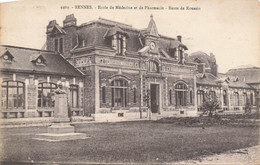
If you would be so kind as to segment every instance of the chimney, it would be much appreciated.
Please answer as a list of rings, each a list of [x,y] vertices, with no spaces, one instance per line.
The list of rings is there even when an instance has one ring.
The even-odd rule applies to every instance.
[[[57,20],[52,20],[52,22],[51,20],[47,26],[47,33],[51,32],[54,26],[57,25],[58,25],[56,21]]]
[[[70,14],[69,16],[68,14],[63,22],[63,27],[76,26],[77,24],[77,20],[74,16],[74,14]]]
[[[180,35],[177,36],[178,41],[182,42],[181,39],[182,41],[182,36]]]

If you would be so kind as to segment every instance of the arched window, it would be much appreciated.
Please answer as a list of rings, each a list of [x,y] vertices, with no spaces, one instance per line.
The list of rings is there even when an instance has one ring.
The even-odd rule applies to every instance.
[[[224,106],[225,106],[229,105],[227,104],[228,102],[227,97],[227,93],[225,89],[223,92],[223,102]]]
[[[117,79],[113,80],[111,84],[112,86],[112,107],[127,107],[127,92],[128,92],[127,90],[128,84],[126,80],[122,79]]]
[[[176,106],[186,106],[187,89],[187,85],[183,83],[179,83],[175,85],[176,101]]]
[[[71,107],[74,108],[78,108],[78,92],[79,88],[78,85],[70,85],[70,93]]]
[[[2,103],[2,108],[12,109],[13,108],[24,108],[25,102],[24,88],[24,84],[23,82],[15,81],[6,81],[2,83]]]
[[[39,83],[38,88],[38,107],[54,107],[55,101],[54,95],[53,93],[54,91],[57,87],[57,85],[53,83],[50,83],[46,82],[44,83]]]
[[[204,100],[204,91],[202,90],[198,90],[197,93],[197,102],[198,106],[201,106],[203,104]]]
[[[155,73],[159,73],[159,64],[156,62],[151,60],[150,62],[149,60],[148,67],[148,71],[151,72]]]
[[[239,96],[238,92],[235,92],[234,95],[234,106],[239,106]]]

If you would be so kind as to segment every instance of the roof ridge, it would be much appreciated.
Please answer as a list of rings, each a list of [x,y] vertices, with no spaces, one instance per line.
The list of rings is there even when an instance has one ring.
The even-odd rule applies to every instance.
[[[4,47],[8,47],[21,49],[32,50],[37,51],[50,52],[55,54],[55,52],[53,51],[48,50],[44,50],[33,48],[23,47],[19,46],[5,45],[0,45],[0,46]]]

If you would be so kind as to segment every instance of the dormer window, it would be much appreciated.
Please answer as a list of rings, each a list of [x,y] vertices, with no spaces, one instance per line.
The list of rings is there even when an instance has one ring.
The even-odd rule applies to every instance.
[[[113,45],[111,45],[114,50],[115,50],[117,55],[125,55],[126,49],[126,38],[129,38],[129,35],[117,25],[115,25],[115,26],[107,30],[107,31],[104,36],[104,38],[106,38],[110,40],[111,40],[112,44]]]
[[[117,35],[116,36],[116,54],[121,55],[125,53],[123,53],[125,48],[124,47],[125,43],[124,42],[125,40],[123,36],[119,34]]]
[[[184,57],[183,53],[184,49],[181,47],[180,47],[176,50],[178,50],[178,63],[180,64],[184,64]]]
[[[14,58],[9,51],[7,51],[0,57],[2,57],[2,61],[5,62],[11,62],[13,59]]]
[[[45,65],[46,61],[44,57],[41,55],[33,55],[30,57],[31,61],[31,62],[35,63],[37,65]]]

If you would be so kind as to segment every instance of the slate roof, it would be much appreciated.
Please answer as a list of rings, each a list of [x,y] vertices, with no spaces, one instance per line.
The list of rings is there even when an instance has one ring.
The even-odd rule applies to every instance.
[[[76,49],[89,46],[102,46],[113,49],[111,47],[111,41],[112,40],[105,36],[109,36],[117,32],[122,33],[126,33],[128,38],[126,40],[126,47],[127,51],[130,51],[137,52],[144,47],[144,32],[146,35],[147,31],[151,30],[152,26],[151,24],[154,23],[154,20],[150,21],[148,27],[149,28],[141,29],[137,29],[129,25],[109,20],[101,18],[97,19],[99,20],[92,21],[87,23],[85,23],[78,27],[77,33],[79,41],[79,45]],[[158,34],[159,38],[159,48],[169,55],[169,49],[171,48],[175,48],[180,45],[184,47],[187,51],[187,47],[182,43],[176,39],[174,38],[168,37]]]
[[[245,80],[246,83],[260,83],[260,69],[259,67],[251,66],[240,66],[240,67],[233,69],[228,70],[228,72],[226,74],[230,76],[236,76],[240,78],[242,80],[246,79]]]
[[[54,52],[41,50],[27,48],[11,46],[4,45],[0,46],[0,56],[6,52],[8,50],[13,57],[13,60],[10,62],[3,62],[0,58],[0,70],[14,70],[22,72],[42,73],[69,76],[82,76],[83,74],[77,69],[64,59],[64,57]],[[35,60],[41,56],[46,60],[44,65],[38,65],[33,61]]]
[[[197,84],[203,85],[220,86],[220,83],[224,83],[225,82],[227,83],[229,87],[238,88],[251,88],[247,83],[240,79],[236,77],[226,76],[222,74],[220,77],[216,77],[210,73],[206,73],[202,74],[198,74],[196,75],[197,79]]]
[[[218,82],[218,78],[213,75],[210,73],[205,73],[203,74],[198,74],[196,75],[197,79],[197,84],[204,85],[218,86],[220,85],[216,82]]]
[[[214,60],[212,57],[205,53],[200,51],[196,52],[195,52],[190,55],[190,59],[192,59],[194,61],[200,61],[200,63],[205,63],[205,67],[208,68],[210,68],[210,61],[211,63],[213,59]]]

